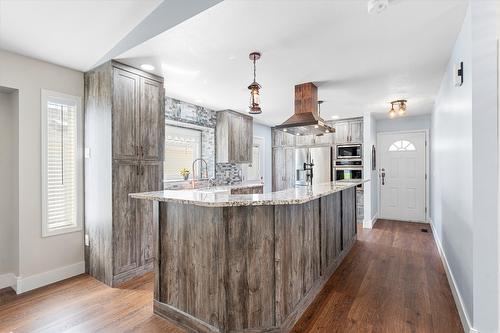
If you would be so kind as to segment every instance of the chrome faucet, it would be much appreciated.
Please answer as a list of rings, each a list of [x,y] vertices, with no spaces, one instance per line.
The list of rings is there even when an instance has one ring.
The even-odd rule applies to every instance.
[[[197,180],[201,180],[203,177],[202,173],[203,171],[203,162],[205,165],[205,178],[208,178],[208,165],[206,161],[202,158],[198,158],[194,160],[192,164],[192,175],[193,173],[192,182],[192,187],[194,190],[195,186],[196,176],[195,169],[195,165],[197,161],[200,161],[202,165],[201,164],[200,174],[200,178]]]

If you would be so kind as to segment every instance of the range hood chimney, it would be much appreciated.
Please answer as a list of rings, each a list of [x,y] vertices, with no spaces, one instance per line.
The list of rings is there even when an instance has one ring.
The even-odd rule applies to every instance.
[[[295,86],[295,114],[282,124],[275,127],[277,129],[296,135],[322,135],[326,133],[335,133],[335,129],[326,124],[319,114],[318,109],[318,100],[317,87],[311,82],[307,83],[301,84]]]

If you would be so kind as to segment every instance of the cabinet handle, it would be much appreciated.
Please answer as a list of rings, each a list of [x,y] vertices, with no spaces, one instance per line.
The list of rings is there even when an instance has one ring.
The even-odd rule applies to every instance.
[[[140,173],[140,166],[141,165],[137,166],[136,173],[136,175],[139,175]]]
[[[144,149],[142,145],[140,147],[140,151],[141,157],[144,157]]]

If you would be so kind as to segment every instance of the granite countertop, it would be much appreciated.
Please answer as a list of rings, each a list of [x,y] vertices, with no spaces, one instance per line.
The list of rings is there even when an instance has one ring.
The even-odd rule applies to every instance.
[[[318,184],[311,186],[298,187],[276,192],[260,194],[242,194],[234,195],[230,194],[230,189],[236,187],[232,186],[227,186],[188,190],[169,190],[128,194],[133,198],[155,201],[174,202],[209,207],[253,206],[266,205],[276,205],[301,204],[348,188],[353,187],[368,181],[369,180],[358,180],[356,181],[330,182]]]

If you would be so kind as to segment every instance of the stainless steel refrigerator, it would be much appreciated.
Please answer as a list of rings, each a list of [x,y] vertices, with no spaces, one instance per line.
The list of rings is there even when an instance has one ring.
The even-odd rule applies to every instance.
[[[295,148],[295,155],[296,185],[299,186],[305,186],[328,182],[332,181],[332,151],[331,147],[315,147],[311,148]]]

